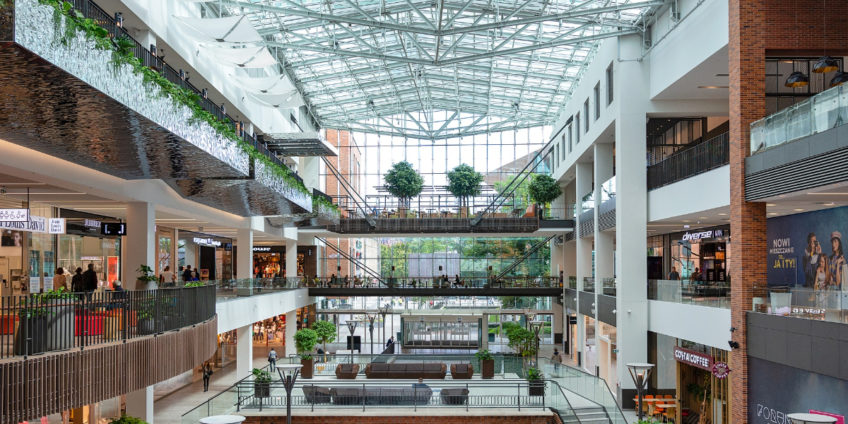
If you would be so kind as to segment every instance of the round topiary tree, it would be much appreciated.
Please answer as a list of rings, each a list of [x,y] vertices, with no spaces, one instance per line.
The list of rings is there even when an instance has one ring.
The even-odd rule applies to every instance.
[[[483,182],[483,175],[477,172],[470,166],[465,164],[461,164],[448,173],[447,177],[449,181],[448,190],[459,199],[461,213],[464,211],[467,217],[468,198],[480,194],[481,190],[480,184]]]
[[[384,177],[384,181],[388,192],[399,199],[399,209],[404,210],[409,207],[410,199],[419,195],[423,188],[423,179],[409,162],[403,161],[394,164]]]
[[[536,203],[544,210],[546,204],[551,202],[561,195],[562,191],[557,181],[549,176],[543,174],[539,174],[534,176],[528,188],[531,199]]]
[[[318,321],[313,324],[312,329],[317,335],[318,341],[322,343],[323,347],[324,355],[324,362],[326,362],[326,353],[327,351],[326,344],[334,341],[336,333],[336,328],[334,324],[328,321],[322,321]]]
[[[313,359],[311,353],[318,341],[318,335],[313,329],[304,328],[295,333],[294,337],[296,348],[301,358],[301,363],[303,366],[301,369],[301,376],[304,378],[312,378],[313,374]]]

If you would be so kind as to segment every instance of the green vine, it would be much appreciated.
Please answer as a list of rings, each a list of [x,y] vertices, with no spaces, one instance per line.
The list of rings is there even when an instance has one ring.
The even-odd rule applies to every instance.
[[[338,206],[331,202],[326,200],[326,198],[319,196],[315,196],[312,198],[313,206],[313,212],[317,211],[320,206],[322,206],[336,213],[340,213]]]
[[[92,19],[84,17],[79,11],[73,10],[72,3],[60,0],[38,0],[39,3],[53,7],[54,28],[56,35],[61,33],[59,41],[66,46],[79,30],[88,38],[94,41],[97,49],[112,52],[111,63],[116,71],[124,64],[130,65],[134,72],[142,76],[144,83],[151,83],[159,86],[161,95],[166,96],[172,100],[175,106],[186,106],[192,111],[191,124],[205,122],[222,136],[231,140],[251,158],[264,164],[269,171],[305,195],[311,196],[309,191],[302,182],[298,180],[290,170],[275,163],[241,138],[232,126],[202,108],[200,96],[192,91],[174,84],[157,71],[143,65],[140,59],[133,54],[134,43],[127,37],[123,36],[113,40],[109,38],[109,32]],[[65,25],[62,32],[63,17]]]

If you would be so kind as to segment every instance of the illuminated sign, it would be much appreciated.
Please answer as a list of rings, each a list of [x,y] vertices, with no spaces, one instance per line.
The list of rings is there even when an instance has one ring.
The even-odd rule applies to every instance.
[[[271,247],[265,246],[254,246],[253,248],[253,252],[269,252],[271,251]]]
[[[686,241],[695,241],[703,239],[719,238],[724,236],[724,230],[720,229],[712,229],[714,230],[709,230],[694,232],[687,232],[682,236],[681,240]]]
[[[219,247],[223,244],[219,241],[211,238],[206,238],[194,237],[193,240],[194,243],[200,245],[205,246],[218,247]]]
[[[126,223],[101,223],[101,235],[115,235],[122,236],[126,235]]]
[[[706,354],[674,346],[674,356],[677,361],[708,371],[712,372],[713,358]]]
[[[84,219],[84,226],[88,228],[99,229],[101,228],[101,221],[92,219]]]

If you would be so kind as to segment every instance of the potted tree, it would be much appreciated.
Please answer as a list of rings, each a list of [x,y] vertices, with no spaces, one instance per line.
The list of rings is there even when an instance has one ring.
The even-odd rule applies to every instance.
[[[137,270],[139,274],[137,281],[137,290],[154,290],[158,288],[158,278],[157,278],[154,270],[150,267],[146,265],[141,265]]]
[[[299,352],[302,366],[301,373],[302,378],[311,379],[313,375],[313,358],[311,353],[318,341],[318,334],[312,329],[305,328],[296,332],[294,337],[297,350]]]
[[[317,339],[321,342],[323,346],[324,358],[324,362],[327,363],[326,356],[327,349],[325,344],[335,341],[336,329],[335,325],[328,321],[321,320],[314,323],[312,328],[317,335]]]
[[[482,174],[478,173],[470,166],[465,164],[461,164],[448,173],[447,177],[449,181],[448,190],[459,199],[460,213],[461,217],[468,217],[469,198],[480,194],[481,190],[480,184],[484,181]]]
[[[483,379],[492,379],[494,376],[494,357],[488,350],[484,349],[477,352],[475,356],[481,363],[481,375]]]
[[[531,198],[541,209],[540,217],[544,217],[545,205],[553,201],[561,195],[562,191],[557,181],[547,175],[542,174],[538,174],[533,177],[528,189]]]
[[[261,369],[255,368],[251,371],[254,377],[254,387],[255,397],[260,398],[265,398],[270,397],[270,392],[271,376],[270,372]]]
[[[123,415],[119,418],[113,419],[109,424],[147,424],[147,422],[138,418],[133,417],[125,415]]]
[[[385,174],[384,180],[387,191],[399,200],[399,213],[400,217],[405,217],[407,208],[409,207],[410,199],[420,194],[423,188],[423,179],[412,166],[409,162],[403,161],[394,164],[392,168]]]
[[[535,355],[536,351],[536,345],[535,334],[521,326],[516,324],[506,327],[505,325],[505,330],[508,340],[508,346],[518,353],[522,358],[525,365],[527,360]]]
[[[541,372],[536,368],[532,367],[527,370],[526,377],[529,386],[528,389],[528,394],[531,396],[544,396],[545,388],[545,383],[542,376]]]

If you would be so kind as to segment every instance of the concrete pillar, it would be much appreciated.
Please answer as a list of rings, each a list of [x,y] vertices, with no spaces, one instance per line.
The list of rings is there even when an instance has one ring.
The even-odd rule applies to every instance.
[[[126,415],[138,418],[150,424],[154,424],[154,386],[149,386],[126,394]]]
[[[576,163],[576,190],[575,194],[577,213],[577,218],[575,228],[575,249],[576,253],[575,270],[578,291],[583,290],[583,278],[592,277],[592,256],[593,244],[591,239],[580,237],[579,230],[580,226],[581,204],[582,198],[592,190],[593,174],[593,165],[590,163]],[[577,329],[577,351],[582,365],[585,361],[584,353],[585,337],[585,323],[583,318],[578,312]],[[580,310],[579,297],[578,295],[577,309]]]
[[[293,310],[286,313],[285,339],[285,355],[287,356],[297,353],[294,336],[297,330],[297,317],[296,310]]]
[[[243,378],[249,375],[253,369],[253,343],[252,324],[237,328],[237,347],[236,351],[237,373],[237,379]]]
[[[488,330],[489,314],[484,313],[482,317],[482,328],[483,334],[482,341],[480,349],[483,350],[487,350],[489,346],[488,345]],[[388,339],[388,337],[384,337],[384,339]]]
[[[556,343],[556,334],[561,334],[562,339],[564,340],[565,329],[564,324],[564,310],[563,305],[555,301],[554,301],[552,306],[553,318],[553,325],[554,343],[557,347],[561,347],[561,343]]]
[[[599,305],[598,297],[603,294],[604,280],[614,276],[614,233],[600,231],[601,205],[604,201],[603,192],[603,184],[613,176],[613,145],[597,143],[593,145],[594,151],[594,195],[595,199],[594,218],[594,249],[595,271],[595,304]],[[598,364],[601,369],[601,375],[609,375],[609,370],[603,368],[608,367],[608,363],[603,360],[600,340],[601,330],[601,320],[595,319],[595,330],[598,359]],[[596,317],[598,309],[596,307]]]
[[[241,228],[237,230],[237,256],[236,260],[237,264],[237,268],[236,273],[237,277],[242,279],[254,277],[253,272],[253,255],[252,251],[253,247],[253,233],[251,228]]]
[[[286,252],[285,261],[286,277],[298,277],[297,268],[297,247],[298,245],[296,240],[286,240]]]
[[[614,64],[615,87],[618,91],[614,97],[618,105],[618,115],[615,125],[615,150],[617,157],[626,159],[616,161],[616,173],[617,195],[616,203],[617,271],[619,282],[616,300],[617,318],[617,345],[618,349],[617,374],[621,390],[618,399],[632,399],[635,388],[626,368],[626,363],[647,362],[647,299],[646,292],[647,264],[646,256],[647,242],[647,190],[646,186],[647,170],[644,160],[646,156],[646,113],[649,95],[647,89],[650,85],[642,66],[648,66],[637,59],[641,57],[642,46],[640,36],[619,37],[621,59]]]
[[[96,403],[88,405],[88,423],[99,423],[101,414],[101,403]]]
[[[138,270],[141,265],[146,265],[156,270],[156,253],[155,214],[154,204],[146,202],[128,202],[127,207],[127,234],[122,241],[123,256],[122,277],[123,286],[129,290],[135,289],[140,290],[157,287],[155,283],[139,288],[137,284]]]

